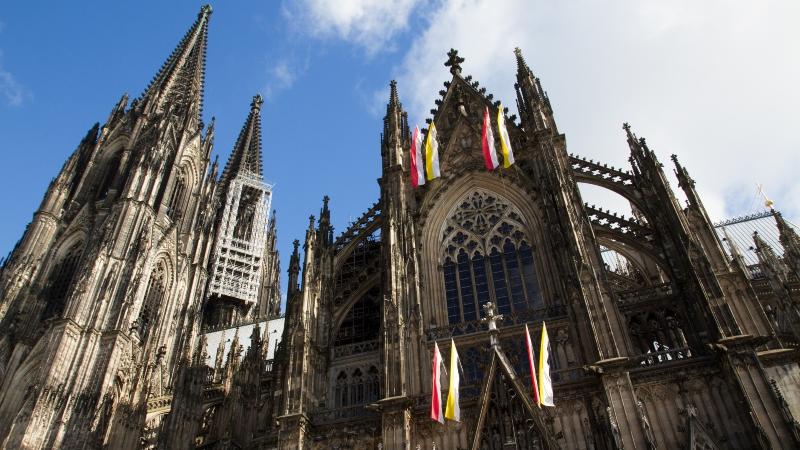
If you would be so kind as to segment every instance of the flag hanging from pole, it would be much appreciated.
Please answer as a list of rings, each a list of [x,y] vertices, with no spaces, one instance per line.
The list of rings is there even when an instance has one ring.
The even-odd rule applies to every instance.
[[[434,348],[432,366],[432,382],[431,405],[431,411],[430,415],[431,419],[440,423],[444,424],[444,418],[442,413],[441,390],[440,369],[442,364],[442,360],[437,343],[434,343]]]
[[[427,180],[431,180],[440,177],[438,146],[437,131],[434,123],[431,121],[431,126],[428,132],[425,144],[425,152],[426,164]]]
[[[449,379],[449,389],[445,413],[445,418],[459,422],[461,416],[460,412],[459,395],[460,377],[458,367],[460,363],[456,347],[454,342],[451,338],[450,368]]]
[[[539,390],[537,384],[537,373],[535,369],[534,358],[534,352],[530,335],[529,330],[526,323],[525,328],[526,345],[530,370],[532,386],[532,395],[535,402],[538,406],[541,406],[539,394]]]
[[[554,406],[553,390],[550,376],[549,357],[550,346],[545,323],[543,321],[539,359],[539,378],[538,382],[539,388],[539,394],[540,404],[543,406]]]
[[[412,186],[416,188],[417,186],[425,184],[424,167],[424,160],[422,157],[422,149],[423,139],[418,126],[416,126],[412,135],[411,148],[409,153],[410,155],[410,174]]]
[[[510,139],[505,122],[504,112],[502,103],[498,106],[497,124],[502,153],[504,158],[503,165],[507,169],[510,165],[514,163],[513,149],[512,148]]]
[[[491,125],[491,121],[488,107],[486,107],[484,113],[482,135],[482,146],[485,165],[486,169],[490,171],[496,169],[499,165],[494,143],[494,137]]]

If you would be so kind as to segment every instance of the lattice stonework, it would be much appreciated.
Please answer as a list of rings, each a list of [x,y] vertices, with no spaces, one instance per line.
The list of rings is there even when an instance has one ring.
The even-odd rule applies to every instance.
[[[210,286],[210,294],[237,299],[254,305],[257,301],[261,280],[260,276],[263,254],[266,240],[269,211],[271,206],[271,198],[272,186],[263,182],[260,177],[247,171],[243,171],[231,181],[222,216],[219,235],[215,245],[213,275]]]
[[[479,320],[481,305],[488,301],[494,302],[504,314],[518,314],[528,311],[543,308],[543,304],[535,267],[533,249],[520,211],[509,202],[495,194],[484,190],[476,190],[463,198],[452,210],[443,226],[441,234],[441,261],[444,278],[445,296],[447,300],[448,320],[450,324]]]

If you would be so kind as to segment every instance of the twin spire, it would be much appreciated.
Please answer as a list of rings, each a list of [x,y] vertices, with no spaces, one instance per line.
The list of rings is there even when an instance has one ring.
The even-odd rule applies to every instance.
[[[261,131],[261,117],[260,112],[263,101],[262,96],[257,94],[252,99],[250,106],[250,111],[246,121],[238,137],[234,147],[222,173],[220,184],[224,188],[234,177],[243,172],[247,172],[263,181],[263,174]]]
[[[169,103],[173,106],[183,110],[192,109],[199,116],[202,106],[205,69],[205,58],[208,36],[208,24],[212,10],[211,5],[206,5],[201,8],[196,20],[148,86],[141,97],[141,104],[150,111],[159,111]]]
[[[202,109],[205,69],[205,60],[208,37],[208,25],[212,10],[211,5],[204,5],[200,10],[195,21],[154,77],[138,101],[146,113],[159,112],[170,109],[192,114],[199,120]],[[263,181],[263,175],[260,110],[264,99],[259,95],[255,95],[251,101],[250,112],[222,173],[220,181],[221,192],[224,192],[231,179],[244,172]]]

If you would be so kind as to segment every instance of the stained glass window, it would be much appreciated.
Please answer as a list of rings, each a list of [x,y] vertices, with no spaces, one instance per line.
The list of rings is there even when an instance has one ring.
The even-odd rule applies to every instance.
[[[481,305],[489,301],[496,302],[501,313],[510,314],[544,307],[535,266],[534,250],[526,233],[521,213],[509,203],[495,194],[483,190],[473,192],[463,199],[451,213],[442,228],[442,264],[448,319],[450,324],[479,320],[481,313]]]

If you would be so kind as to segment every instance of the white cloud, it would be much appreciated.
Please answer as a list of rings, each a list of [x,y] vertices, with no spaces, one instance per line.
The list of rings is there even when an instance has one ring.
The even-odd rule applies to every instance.
[[[20,106],[26,99],[30,97],[30,92],[21,84],[17,80],[13,74],[4,68],[3,61],[3,53],[0,49],[0,96],[4,98],[7,104],[11,106]],[[2,23],[0,23],[0,30],[2,30]]]
[[[790,1],[622,1],[612,2],[584,1],[562,2],[518,0],[444,0],[429,14],[432,19],[396,68],[400,94],[414,121],[423,122],[449,74],[443,65],[448,49],[454,46],[466,60],[462,66],[465,74],[471,74],[508,107],[514,106],[515,65],[512,50],[518,45],[550,95],[560,130],[566,134],[569,151],[617,166],[627,166],[628,150],[620,124],[629,120],[637,134],[644,136],[671,174],[669,155],[676,152],[695,180],[712,218],[717,219],[752,212],[755,185],[760,182],[789,218],[800,218],[800,180],[795,173],[800,164],[800,133],[795,132],[800,119],[800,59],[794,55],[800,54],[800,2]],[[589,202],[619,204],[612,196],[585,193]]]
[[[282,59],[273,64],[269,64],[266,71],[267,79],[264,89],[264,95],[269,99],[277,92],[291,88],[296,80],[298,76],[302,75],[308,68],[308,62],[307,58],[303,63],[298,63],[292,59]]]
[[[370,53],[374,53],[388,44],[395,34],[407,28],[410,15],[421,0],[301,0],[295,5],[283,8],[285,15],[299,28],[319,38],[334,37],[360,45]]]

